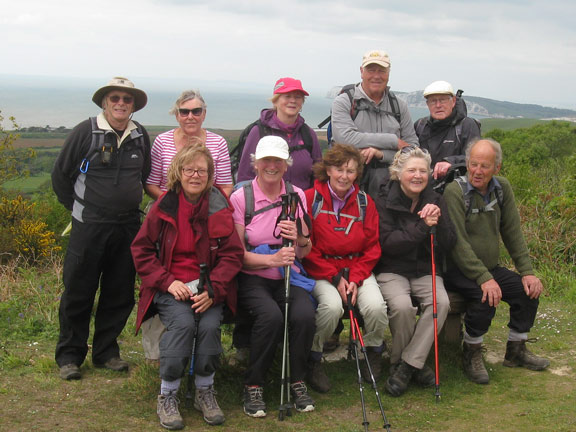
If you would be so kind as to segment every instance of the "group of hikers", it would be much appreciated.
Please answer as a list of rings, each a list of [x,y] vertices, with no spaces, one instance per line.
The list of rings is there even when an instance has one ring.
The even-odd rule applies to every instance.
[[[498,174],[503,160],[499,142],[481,137],[479,123],[467,115],[465,103],[447,81],[436,81],[425,87],[424,96],[430,115],[413,123],[406,103],[389,90],[390,56],[382,50],[372,50],[362,56],[359,84],[346,86],[333,102],[330,127],[331,144],[323,154],[315,132],[300,115],[307,93],[298,79],[286,77],[276,81],[269,107],[242,136],[243,147],[234,170],[225,138],[202,128],[208,109],[199,91],[184,91],[170,110],[180,126],[157,136],[152,146],[146,129],[131,116],[147,104],[147,95],[126,78],[115,77],[91,98],[103,111],[76,126],[68,136],[53,168],[52,181],[57,198],[72,213],[72,227],[63,270],[64,290],[59,308],[60,332],[55,356],[62,380],[81,379],[81,367],[87,355],[90,321],[98,289],[91,354],[94,366],[122,372],[129,370],[129,363],[121,358],[117,340],[134,306],[135,275],[140,275],[140,286],[136,330],[142,328],[145,357],[159,360],[160,387],[156,409],[162,427],[173,430],[184,428],[177,395],[183,378],[192,372],[195,386],[194,405],[208,424],[222,424],[226,419],[218,404],[214,383],[222,349],[220,328],[224,320],[235,322],[234,346],[248,352],[243,393],[243,410],[249,417],[266,417],[264,390],[277,349],[283,337],[288,397],[296,410],[306,412],[316,408],[307,386],[318,392],[329,392],[332,384],[323,367],[323,348],[337,337],[346,308],[354,308],[361,319],[366,360],[360,374],[368,382],[381,380],[385,330],[391,331],[390,368],[383,386],[391,396],[401,396],[412,382],[425,387],[437,385],[437,374],[425,362],[451,307],[447,290],[460,294],[466,302],[462,347],[463,368],[470,381],[486,385],[490,379],[483,360],[483,340],[501,299],[510,305],[509,333],[503,365],[543,371],[550,363],[525,347],[536,316],[542,283],[534,274],[510,183]],[[499,265],[500,237],[513,260],[516,272]],[[141,224],[140,205],[145,191],[154,201]]]

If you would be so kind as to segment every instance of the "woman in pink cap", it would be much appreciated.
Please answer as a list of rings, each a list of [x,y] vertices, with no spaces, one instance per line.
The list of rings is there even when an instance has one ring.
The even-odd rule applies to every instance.
[[[239,165],[237,177],[238,182],[254,179],[255,175],[251,165],[250,155],[254,153],[258,142],[261,137],[267,135],[275,135],[284,138],[289,146],[290,155],[294,162],[284,175],[284,179],[304,190],[312,187],[313,183],[312,165],[322,159],[322,155],[317,136],[313,129],[306,125],[304,118],[300,114],[306,97],[310,94],[303,89],[301,81],[290,77],[277,79],[271,100],[273,108],[262,110],[257,127],[253,127],[247,137]]]

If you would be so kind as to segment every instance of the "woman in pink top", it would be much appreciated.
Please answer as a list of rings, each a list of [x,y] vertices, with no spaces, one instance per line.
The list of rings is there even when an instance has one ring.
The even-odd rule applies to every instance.
[[[212,155],[215,166],[215,175],[214,184],[218,186],[229,196],[233,187],[228,146],[224,138],[203,128],[202,125],[206,116],[206,104],[200,93],[196,90],[186,90],[179,97],[170,111],[170,114],[174,114],[179,124],[178,128],[163,133],[157,136],[154,142],[151,153],[151,161],[152,165],[150,174],[147,180],[146,191],[152,198],[156,199],[166,191],[167,176],[168,168],[175,154],[181,149],[192,144],[200,142],[206,146]]]
[[[307,227],[302,227],[302,233],[294,220],[278,220],[282,210],[281,196],[291,190],[299,195],[302,204],[295,216],[300,219],[306,211],[304,194],[302,190],[285,182],[282,177],[292,162],[287,142],[282,137],[266,136],[259,140],[255,150],[253,166],[256,173],[256,178],[232,194],[230,200],[234,209],[233,217],[237,231],[246,248],[242,270],[238,277],[238,308],[251,317],[253,324],[250,336],[250,355],[244,383],[244,412],[250,417],[262,417],[266,415],[266,407],[263,396],[263,385],[268,382],[267,373],[271,366],[276,352],[277,343],[282,339],[286,289],[280,268],[292,267],[296,273],[295,260],[304,258],[311,250]],[[288,315],[289,329],[290,387],[296,410],[303,412],[314,410],[314,401],[308,394],[304,380],[307,368],[307,361],[314,335],[314,307],[310,296],[305,287],[297,285],[295,274],[290,278],[289,309]],[[292,245],[283,245],[283,239],[288,240]],[[254,211],[251,220],[245,216]]]

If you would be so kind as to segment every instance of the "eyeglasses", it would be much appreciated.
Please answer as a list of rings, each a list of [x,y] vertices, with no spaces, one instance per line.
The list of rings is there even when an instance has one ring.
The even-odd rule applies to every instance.
[[[446,105],[452,98],[448,96],[449,97],[430,98],[427,99],[426,102],[427,105],[433,106],[437,104]]]
[[[192,114],[192,115],[197,117],[202,115],[203,111],[203,107],[199,107],[197,108],[189,109],[183,108],[179,108],[178,111],[180,115],[184,117],[188,117],[191,112]]]
[[[135,99],[131,96],[127,96],[111,95],[113,96],[109,96],[109,100],[113,103],[117,103],[122,99],[125,104],[132,104],[134,100]]]
[[[208,175],[208,170],[204,169],[183,168],[182,171],[184,175],[188,177],[192,177],[196,173],[200,178],[205,177]]]

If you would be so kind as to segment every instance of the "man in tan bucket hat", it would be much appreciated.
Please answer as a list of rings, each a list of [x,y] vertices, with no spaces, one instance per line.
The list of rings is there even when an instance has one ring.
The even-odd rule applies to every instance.
[[[124,327],[134,305],[135,271],[129,246],[140,227],[140,205],[143,194],[143,185],[150,171],[150,140],[147,132],[140,124],[132,120],[133,113],[143,108],[147,102],[146,93],[135,87],[132,81],[122,77],[115,77],[94,93],[92,101],[102,109],[101,113],[78,124],[66,139],[52,172],[52,184],[59,201],[72,213],[72,225],[63,273],[64,290],[59,309],[60,333],[55,356],[62,380],[81,379],[80,367],[87,356],[90,322],[96,291],[101,288],[96,311],[92,347],[92,359],[94,366],[119,371],[128,371],[129,364],[121,359],[117,339]]]

